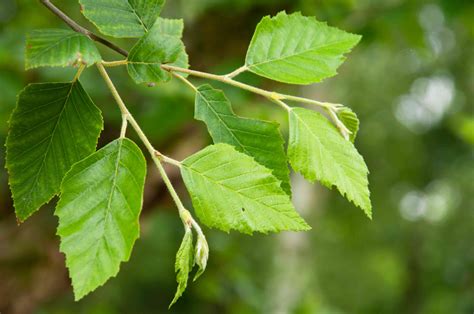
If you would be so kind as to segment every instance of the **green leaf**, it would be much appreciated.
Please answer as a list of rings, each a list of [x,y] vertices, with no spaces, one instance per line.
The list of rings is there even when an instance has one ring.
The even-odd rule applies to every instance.
[[[215,227],[227,232],[232,229],[245,233],[260,232],[266,233],[288,230],[299,231],[311,229],[295,210],[288,195],[282,189],[278,180],[272,175],[271,171],[258,163],[251,157],[237,151],[230,145],[221,143],[209,146],[189,157],[182,162],[181,172],[186,186],[191,196],[194,207],[198,216],[202,222],[210,227]]]
[[[349,108],[347,107],[343,107],[337,111],[337,115],[338,117],[351,133],[350,135],[349,133],[349,138],[352,143],[354,143],[357,133],[359,129],[359,121],[356,114]]]
[[[226,143],[234,146],[239,151],[243,152],[252,157],[258,162],[269,169],[273,171],[274,176],[281,181],[281,185],[284,191],[291,196],[291,191],[287,158],[283,147],[284,141],[280,133],[278,123],[245,118],[235,115],[232,109],[229,101],[221,90],[214,89],[208,84],[199,87],[196,95],[195,108],[195,118],[206,123],[210,134],[215,143]]]
[[[195,265],[199,266],[198,267],[198,270],[195,275],[193,281],[196,281],[204,272],[206,268],[209,255],[209,247],[207,241],[205,237],[202,233],[198,233],[198,237],[196,245],[195,254]]]
[[[127,68],[130,75],[136,83],[165,82],[170,80],[171,74],[161,68],[161,64],[167,64],[184,68],[188,68],[188,56],[186,53],[184,45],[181,39],[183,31],[183,20],[177,20],[158,18],[157,22],[149,32],[139,40],[131,50],[128,59]]]
[[[17,105],[10,120],[10,130],[6,144],[7,151],[6,166],[9,172],[9,182],[13,197],[16,213],[19,220],[23,221],[36,211],[59,192],[61,182],[64,176],[73,164],[94,152],[103,123],[101,113],[84,90],[79,81],[68,83],[57,83],[35,84],[28,85],[19,95]]]
[[[150,29],[154,24],[160,13],[165,2],[164,0],[79,0],[81,6],[81,10],[84,16],[94,24],[103,34],[120,38],[131,38],[140,37]]]
[[[351,142],[344,139],[334,125],[329,122],[323,115],[317,112],[302,108],[292,108],[289,114],[290,126],[290,137],[288,151],[290,162],[294,169],[302,174],[307,179],[312,182],[317,180],[329,187],[335,185],[342,195],[364,210],[367,215],[371,217],[370,193],[368,187],[368,169],[362,157]]]
[[[329,27],[325,23],[317,21],[314,17],[305,17],[298,13],[288,15],[284,12],[280,12],[277,16],[271,18],[267,16],[258,24],[247,53],[246,66],[251,72],[270,79],[291,84],[309,84],[317,82],[337,74],[336,70],[345,60],[344,54],[349,52],[359,41],[361,36],[348,33],[333,27]]]
[[[71,30],[55,29],[44,29],[42,30],[36,30],[29,33],[26,40],[25,65],[26,69],[28,69],[45,66],[62,66],[91,65],[102,60],[99,52],[93,42],[87,37]]]
[[[181,297],[187,286],[189,274],[193,268],[194,260],[193,238],[191,229],[188,227],[186,227],[186,232],[176,256],[175,267],[175,271],[177,275],[176,281],[177,279],[178,287],[176,293],[172,301],[169,306],[169,308]]]
[[[104,283],[118,273],[121,262],[129,260],[134,243],[139,236],[139,215],[141,210],[146,170],[146,161],[141,151],[136,144],[127,139],[117,139],[80,162],[76,163],[66,175],[61,186],[61,196],[54,215],[59,216],[59,224],[57,232],[61,239],[60,249],[66,256],[66,262],[74,289],[75,299],[78,300]]]

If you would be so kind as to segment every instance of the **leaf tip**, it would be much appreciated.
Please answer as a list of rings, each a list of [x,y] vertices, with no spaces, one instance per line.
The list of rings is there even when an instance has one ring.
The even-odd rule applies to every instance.
[[[168,307],[168,310],[171,309],[172,306],[176,303],[180,296],[176,295],[175,296],[171,302]]]
[[[369,206],[364,208],[363,209],[364,212],[368,218],[368,219],[372,221],[373,219],[372,208],[369,203]]]

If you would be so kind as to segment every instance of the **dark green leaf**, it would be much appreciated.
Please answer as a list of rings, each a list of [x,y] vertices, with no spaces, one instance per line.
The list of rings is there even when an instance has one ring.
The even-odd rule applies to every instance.
[[[125,37],[127,38],[140,37],[152,27],[160,13],[165,1],[163,0],[79,0],[83,15],[93,23],[103,34],[115,37]]]
[[[209,85],[204,85],[199,87],[196,95],[195,110],[195,118],[206,123],[210,134],[215,143],[226,143],[235,146],[237,150],[245,153],[252,157],[258,162],[269,169],[273,171],[274,176],[281,181],[281,185],[284,191],[291,196],[291,191],[287,158],[283,146],[284,142],[279,130],[279,126],[277,123],[245,118],[235,115],[232,109],[229,101],[221,90],[214,89]]]
[[[184,68],[188,68],[188,57],[186,53],[184,45],[181,39],[183,30],[183,21],[159,18],[152,29],[142,38],[137,43],[132,49],[129,54],[127,67],[130,75],[136,83],[165,82],[170,80],[171,74],[161,68],[162,64],[172,65]]]
[[[71,30],[55,29],[34,30],[27,35],[25,59],[25,67],[28,69],[45,66],[63,66],[90,65],[101,61],[101,57],[94,43],[87,37]]]
[[[17,216],[22,222],[59,192],[61,182],[64,176],[73,164],[94,152],[103,123],[100,111],[93,103],[78,81],[68,83],[31,84],[20,93],[17,106],[12,115],[10,122],[10,130],[6,144],[7,150],[7,158],[6,165],[10,175],[9,180]]]

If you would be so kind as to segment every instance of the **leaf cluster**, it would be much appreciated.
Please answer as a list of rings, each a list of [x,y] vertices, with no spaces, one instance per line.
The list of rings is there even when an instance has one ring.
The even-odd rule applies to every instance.
[[[121,263],[129,259],[135,242],[139,235],[139,219],[142,203],[146,172],[146,160],[140,148],[126,136],[128,124],[137,132],[151,156],[176,203],[186,233],[176,256],[178,289],[172,304],[181,296],[187,286],[188,276],[194,265],[198,266],[197,279],[206,268],[209,250],[205,237],[199,225],[182,203],[161,164],[167,162],[179,167],[196,215],[204,225],[227,232],[234,230],[249,234],[256,232],[304,231],[311,228],[292,205],[289,164],[311,182],[318,181],[328,187],[336,186],[340,193],[371,217],[371,208],[367,179],[368,169],[353,143],[359,127],[357,116],[347,107],[265,91],[236,81],[234,77],[246,70],[272,80],[292,84],[311,84],[335,75],[345,56],[359,41],[360,37],[329,26],[310,17],[282,12],[274,17],[265,16],[257,26],[242,67],[227,75],[217,75],[191,70],[182,37],[184,25],[182,20],[165,19],[159,16],[165,0],[80,0],[83,14],[105,35],[118,38],[138,38],[125,61],[104,62],[93,40],[98,37],[67,30],[49,29],[33,31],[27,36],[26,69],[47,66],[76,66],[79,71],[71,82],[30,84],[20,94],[10,121],[10,130],[7,142],[7,169],[17,217],[22,222],[58,194],[59,198],[55,213],[59,220],[57,233],[61,239],[60,249],[64,254],[77,301],[117,274]],[[195,92],[195,119],[204,122],[214,143],[180,162],[163,155],[153,147],[125,105],[103,66],[125,65],[132,80],[138,83],[165,83],[174,77],[182,81]],[[237,116],[224,93],[208,84],[196,87],[188,80],[187,76],[197,76],[226,83],[264,96],[287,111],[290,127],[287,151],[278,123]],[[97,141],[103,126],[102,114],[80,84],[80,76],[85,67],[96,64],[124,117],[120,137],[96,151]],[[297,101],[318,105],[326,111],[327,115],[311,109],[289,106],[284,100]],[[193,229],[198,239],[193,243]]]

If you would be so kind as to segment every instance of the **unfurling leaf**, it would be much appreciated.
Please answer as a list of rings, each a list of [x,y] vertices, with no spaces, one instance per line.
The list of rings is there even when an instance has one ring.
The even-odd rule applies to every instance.
[[[26,43],[25,64],[26,69],[28,69],[45,66],[59,66],[63,67],[81,65],[90,65],[101,61],[101,57],[96,47],[90,38],[71,30],[55,29],[34,30],[27,35]]]
[[[317,21],[314,17],[305,17],[298,13],[288,15],[284,12],[280,12],[276,17],[264,17],[257,27],[247,53],[246,66],[251,72],[270,79],[291,84],[308,84],[315,83],[337,74],[336,70],[345,60],[344,54],[349,52],[359,41],[361,36],[348,33],[333,27],[329,27],[325,23]]]
[[[362,157],[351,142],[344,139],[334,125],[329,122],[323,115],[317,112],[302,108],[292,108],[289,114],[290,126],[290,136],[288,154],[292,167],[299,172],[308,180],[312,182],[317,180],[329,188],[335,185],[342,195],[364,210],[367,216],[371,217],[370,193],[368,187],[368,169]]]
[[[176,302],[181,296],[186,289],[189,275],[189,272],[193,269],[194,259],[193,238],[192,231],[190,227],[186,226],[185,233],[184,237],[181,244],[176,256],[175,267],[175,271],[177,275],[176,281],[177,279],[178,287],[176,293],[169,307],[176,303]]]
[[[127,38],[140,37],[153,26],[166,0],[79,0],[83,15],[95,25],[103,34],[115,37],[122,37]]]
[[[357,133],[359,129],[359,121],[356,114],[349,108],[347,107],[343,107],[337,111],[337,115],[340,120],[351,133],[350,135],[349,133],[349,138],[352,143],[354,143]]]
[[[186,186],[191,196],[196,213],[202,222],[210,227],[215,227],[227,232],[232,229],[245,233],[260,232],[275,232],[287,230],[300,231],[311,229],[295,210],[288,195],[284,192],[280,185],[280,181],[273,176],[270,170],[256,162],[252,157],[237,151],[231,146],[227,144],[214,144],[185,159],[182,163],[181,172]]]
[[[281,185],[284,191],[291,196],[291,191],[287,158],[283,147],[284,141],[279,130],[279,126],[277,123],[260,120],[243,118],[236,115],[233,111],[230,102],[221,90],[217,90],[206,84],[199,87],[196,94],[195,109],[195,118],[206,123],[208,130],[215,143],[226,143],[234,146],[239,151],[245,153],[253,158],[259,163],[273,171],[274,176],[281,181]]]
[[[35,84],[28,85],[18,96],[18,103],[10,120],[10,130],[6,144],[7,151],[6,164],[9,174],[9,182],[13,197],[16,214],[19,220],[23,221],[36,211],[59,192],[61,182],[64,176],[73,164],[94,152],[103,123],[100,111],[94,104],[82,87],[79,81],[68,83],[57,83]]]
[[[206,239],[204,235],[200,233],[199,232],[196,245],[195,256],[195,264],[198,265],[198,270],[195,275],[193,281],[195,281],[202,275],[206,268],[209,255],[209,247]]]
[[[133,80],[137,83],[165,82],[170,80],[171,74],[161,68],[162,64],[172,65],[184,68],[188,68],[188,56],[186,53],[184,45],[181,39],[183,31],[183,20],[177,20],[158,18],[152,29],[137,42],[130,52],[128,59],[127,68],[129,73]]]
[[[75,299],[78,300],[106,282],[109,278],[114,276],[118,273],[121,262],[129,260],[134,243],[139,236],[139,215],[141,210],[146,170],[146,161],[141,151],[136,144],[126,138],[115,140],[85,159],[75,164],[67,174],[61,186],[61,196],[54,215],[59,216],[59,224],[57,233],[61,239],[60,249],[66,256],[66,262],[74,289]]]

